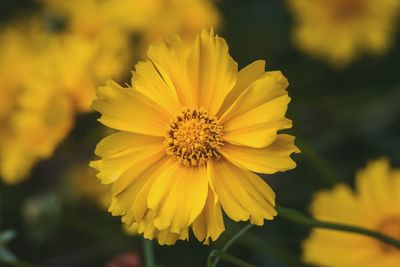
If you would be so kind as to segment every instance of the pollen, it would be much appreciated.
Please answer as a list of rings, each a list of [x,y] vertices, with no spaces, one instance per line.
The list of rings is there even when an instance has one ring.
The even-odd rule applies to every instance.
[[[207,161],[213,158],[218,159],[220,158],[219,150],[223,145],[222,137],[223,131],[223,127],[219,123],[215,116],[210,116],[207,111],[199,109],[192,109],[188,108],[183,111],[169,124],[169,128],[166,135],[167,154],[171,156],[175,156],[179,162],[186,166],[194,166],[205,165]]]

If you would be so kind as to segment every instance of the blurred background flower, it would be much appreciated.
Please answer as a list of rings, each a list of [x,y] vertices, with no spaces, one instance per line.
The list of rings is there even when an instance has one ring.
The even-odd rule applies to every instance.
[[[0,119],[2,123],[2,135],[0,147],[0,172],[4,181],[11,184],[16,183],[29,176],[31,169],[38,160],[50,157],[57,146],[68,134],[73,125],[77,113],[90,111],[90,106],[96,86],[104,84],[107,79],[119,80],[126,76],[134,63],[144,55],[142,49],[150,43],[170,34],[182,34],[184,41],[193,39],[196,33],[206,26],[217,26],[219,21],[218,13],[209,0],[173,1],[156,0],[148,1],[121,1],[116,5],[114,1],[107,0],[67,1],[44,1],[39,1],[41,8],[40,13],[27,16],[6,24],[0,32],[0,62],[1,102]]]
[[[354,192],[349,186],[341,184],[328,191],[321,191],[316,194],[311,204],[311,212],[315,218],[327,221],[345,223],[379,231],[399,240],[400,236],[400,169],[390,169],[388,159],[380,159],[369,163],[366,168],[358,172],[355,181],[356,187]],[[311,235],[303,244],[303,257],[306,262],[315,264],[319,266],[363,266],[368,267],[383,266],[394,267],[400,265],[400,255],[399,250],[384,243],[360,235],[316,229],[312,231]]]
[[[400,8],[400,1],[396,0],[383,0],[379,1],[373,0],[287,0],[296,24],[293,30],[293,41],[299,49],[307,53],[311,56],[323,59],[334,65],[341,67],[350,63],[362,54],[380,55],[386,52],[392,46],[394,34],[398,29],[398,19]]]

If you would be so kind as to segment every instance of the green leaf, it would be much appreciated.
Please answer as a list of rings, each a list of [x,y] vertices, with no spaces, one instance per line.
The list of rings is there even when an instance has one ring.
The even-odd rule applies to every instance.
[[[7,243],[16,237],[16,232],[12,230],[6,230],[0,233],[0,244],[3,245]]]
[[[0,262],[12,264],[10,263],[16,263],[17,261],[17,260],[16,256],[7,249],[7,248],[0,246]]]

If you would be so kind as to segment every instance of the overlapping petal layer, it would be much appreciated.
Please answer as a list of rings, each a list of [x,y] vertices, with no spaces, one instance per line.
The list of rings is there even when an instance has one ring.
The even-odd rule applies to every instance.
[[[291,169],[296,166],[290,155],[299,151],[294,144],[294,137],[284,134],[278,134],[279,130],[291,128],[291,121],[284,117],[290,99],[286,91],[288,82],[280,72],[265,72],[265,61],[257,61],[238,72],[237,65],[230,56],[226,42],[211,31],[203,31],[197,38],[193,48],[189,54],[184,53],[179,38],[171,37],[164,42],[150,47],[147,61],[140,62],[133,73],[132,88],[123,88],[112,81],[98,90],[98,97],[92,106],[103,115],[99,120],[104,124],[119,131],[99,143],[95,153],[103,159],[92,162],[92,166],[99,170],[99,177],[103,183],[112,183],[112,202],[109,210],[113,215],[121,217],[131,230],[142,234],[147,238],[157,238],[160,244],[172,244],[179,240],[187,240],[191,227],[196,238],[206,244],[217,239],[225,229],[222,210],[234,221],[249,221],[254,224],[263,225],[264,220],[271,220],[276,216],[274,192],[261,178],[252,172],[269,173]]]

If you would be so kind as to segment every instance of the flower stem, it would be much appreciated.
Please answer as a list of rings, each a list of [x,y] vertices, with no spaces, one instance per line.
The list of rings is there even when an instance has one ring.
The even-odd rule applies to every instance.
[[[240,267],[255,267],[255,266],[244,261],[221,250],[213,250],[212,252],[211,250],[210,256],[208,260],[207,266],[210,267],[211,265],[211,257],[217,257],[217,259],[221,259],[225,261]]]
[[[155,267],[154,253],[153,242],[154,241],[143,238],[143,245],[146,267]]]
[[[335,230],[359,234],[371,237],[400,249],[400,240],[395,239],[382,233],[375,231],[356,226],[338,223],[328,222],[315,219],[306,216],[300,212],[296,210],[291,209],[282,207],[283,206],[275,205],[279,215],[280,216],[296,223],[306,225],[317,228],[322,228]]]
[[[300,137],[296,137],[296,142],[301,150],[301,154],[320,174],[322,179],[324,179],[326,183],[327,183],[331,185],[335,184],[339,182],[343,182],[343,180],[339,178],[339,177],[336,172],[324,158],[311,146],[303,139],[300,138]]]
[[[224,246],[224,247],[219,251],[224,253],[225,252],[232,246],[234,242],[250,229],[253,225],[252,224],[248,224],[233,236]],[[217,250],[213,250],[209,255],[207,261],[208,264],[206,265],[209,267],[216,267],[219,262],[221,258],[217,255],[212,254]],[[216,259],[212,264],[212,257],[216,257]]]
[[[16,260],[11,262],[9,261],[4,261],[0,259],[0,266],[2,266],[1,263],[7,264],[6,265],[6,266],[23,267],[40,267],[39,265],[33,264],[32,263],[20,260]]]

